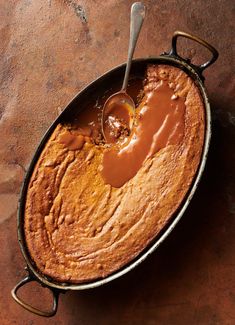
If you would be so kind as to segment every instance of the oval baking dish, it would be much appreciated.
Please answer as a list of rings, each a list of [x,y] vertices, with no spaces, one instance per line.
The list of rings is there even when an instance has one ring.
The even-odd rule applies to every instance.
[[[169,234],[183,215],[196,190],[203,171],[205,166],[211,135],[211,123],[210,106],[203,82],[204,78],[201,73],[216,60],[218,56],[216,49],[202,39],[187,33],[176,31],[173,36],[172,41],[172,48],[169,53],[165,53],[157,57],[153,58],[136,59],[132,61],[131,75],[135,77],[143,75],[148,64],[163,64],[173,66],[182,70],[192,78],[201,95],[204,104],[205,112],[205,134],[203,150],[199,166],[193,182],[187,195],[177,212],[170,220],[150,245],[131,262],[119,270],[104,278],[80,284],[72,283],[59,283],[39,272],[37,268],[33,262],[27,249],[24,233],[24,215],[26,198],[29,182],[39,157],[44,147],[55,128],[60,122],[66,120],[71,113],[74,106],[79,107],[78,103],[83,103],[94,93],[101,90],[109,89],[110,85],[121,80],[125,69],[125,65],[119,66],[106,73],[90,84],[78,94],[74,98],[56,120],[52,124],[44,136],[36,151],[28,170],[22,187],[17,219],[18,227],[18,238],[21,250],[27,265],[28,275],[16,285],[12,291],[12,295],[16,302],[26,309],[36,314],[47,317],[54,316],[57,310],[59,293],[68,290],[81,290],[94,288],[107,283],[117,278],[130,271],[144,260],[148,255],[152,253]],[[43,286],[49,288],[53,294],[53,305],[51,311],[41,311],[31,306],[20,299],[17,293],[18,289],[27,283],[33,281],[37,281]],[[184,37],[194,41],[206,47],[212,53],[212,58],[207,62],[198,66],[193,64],[179,56],[177,52],[177,41],[178,37]]]

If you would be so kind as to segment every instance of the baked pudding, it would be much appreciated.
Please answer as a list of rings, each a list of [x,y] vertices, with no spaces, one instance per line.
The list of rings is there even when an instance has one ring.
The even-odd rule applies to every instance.
[[[105,277],[118,270],[138,256],[157,236],[178,210],[189,190],[198,169],[204,144],[205,122],[204,104],[199,89],[189,75],[174,66],[160,64],[148,66],[145,77],[134,98],[137,103],[135,121],[132,130],[128,130],[124,121],[111,125],[113,129],[113,136],[117,141],[110,144],[105,143],[101,131],[100,114],[102,108],[99,103],[82,111],[69,121],[57,125],[43,149],[32,174],[28,187],[25,206],[24,221],[25,242],[32,261],[40,273],[58,282],[79,283],[86,282]]]

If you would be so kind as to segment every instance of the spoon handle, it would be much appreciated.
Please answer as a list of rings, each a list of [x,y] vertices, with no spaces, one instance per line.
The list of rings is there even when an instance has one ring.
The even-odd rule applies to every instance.
[[[139,2],[136,2],[132,4],[131,11],[130,34],[129,45],[127,62],[124,79],[121,91],[125,91],[127,87],[129,76],[132,60],[137,41],[142,25],[143,21],[145,17],[145,7],[143,3]]]

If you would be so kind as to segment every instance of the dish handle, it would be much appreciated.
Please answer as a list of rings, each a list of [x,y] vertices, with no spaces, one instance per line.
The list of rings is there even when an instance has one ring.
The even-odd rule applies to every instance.
[[[58,290],[49,288],[51,290],[53,297],[53,305],[51,311],[43,311],[32,306],[21,300],[17,294],[18,290],[23,286],[28,283],[34,281],[39,282],[31,276],[30,273],[23,279],[12,289],[11,294],[14,300],[20,305],[27,310],[37,315],[45,317],[51,317],[55,315],[57,311],[58,303],[59,292]]]
[[[193,67],[193,68],[197,70],[200,74],[208,67],[211,65],[217,60],[218,56],[219,55],[217,50],[210,44],[204,40],[196,36],[185,32],[179,31],[175,31],[172,38],[172,48],[168,55],[171,55],[177,57],[184,60],[177,52],[177,39],[180,37],[184,37],[188,39],[192,40],[202,45],[208,49],[211,53],[212,55],[211,59],[204,63],[200,65],[189,64]]]

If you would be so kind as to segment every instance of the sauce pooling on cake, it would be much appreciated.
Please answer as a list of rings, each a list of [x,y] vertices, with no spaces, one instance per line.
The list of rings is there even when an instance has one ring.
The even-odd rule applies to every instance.
[[[91,106],[87,104],[87,108],[62,124],[58,124],[44,147],[36,164],[29,183],[25,205],[24,226],[26,244],[31,258],[41,273],[59,282],[81,283],[105,277],[123,267],[143,251],[155,238],[172,217],[182,203],[191,186],[199,165],[204,141],[205,118],[204,113],[204,105],[199,91],[193,80],[184,72],[176,67],[165,65],[149,65],[147,69],[145,82],[133,81],[130,95],[136,102],[136,113],[134,127],[130,130],[125,130],[125,118],[110,122],[110,129],[114,142],[107,145],[102,137],[100,119],[102,105],[106,97]]]
[[[104,153],[102,174],[105,182],[115,187],[121,187],[137,173],[145,160],[151,157],[158,151],[168,145],[172,144],[179,145],[184,135],[184,116],[185,108],[184,99],[177,96],[169,86],[166,81],[162,81],[155,89],[147,93],[137,110],[137,114],[136,124],[131,135],[128,140],[128,143],[120,148],[116,147],[106,150]]]

